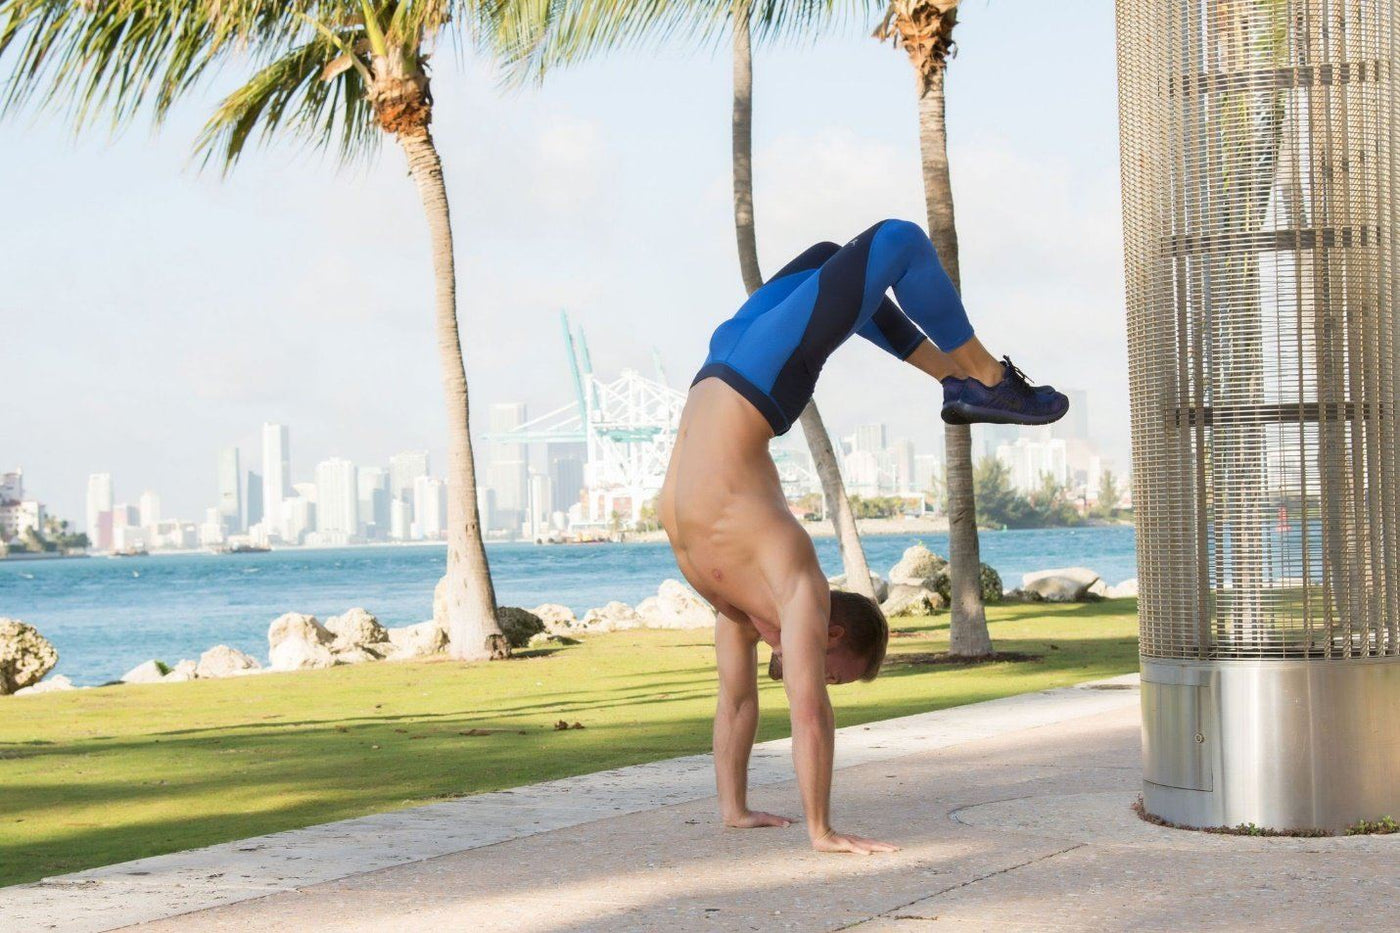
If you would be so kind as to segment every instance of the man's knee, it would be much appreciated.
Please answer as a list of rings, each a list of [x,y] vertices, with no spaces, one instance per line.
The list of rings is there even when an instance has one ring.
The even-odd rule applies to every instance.
[[[878,236],[882,239],[888,239],[894,245],[904,248],[916,247],[925,249],[931,245],[927,235],[923,227],[912,221],[901,219],[888,219],[878,223]]]

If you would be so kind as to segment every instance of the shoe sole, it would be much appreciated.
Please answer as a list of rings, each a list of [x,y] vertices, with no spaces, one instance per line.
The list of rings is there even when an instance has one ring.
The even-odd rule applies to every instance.
[[[1033,416],[1018,415],[1001,409],[986,408],[961,402],[952,402],[945,405],[942,410],[942,420],[951,425],[968,425],[977,423],[1010,424],[1034,426],[1051,424],[1061,419],[1067,412],[1067,408],[1053,415]]]

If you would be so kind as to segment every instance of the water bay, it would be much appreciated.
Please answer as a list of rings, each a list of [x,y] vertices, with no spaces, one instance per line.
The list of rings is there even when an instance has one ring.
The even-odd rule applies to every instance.
[[[431,618],[432,590],[445,565],[445,549],[439,546],[369,546],[320,550],[302,549],[243,555],[177,554],[115,559],[101,558],[43,561],[0,561],[0,616],[18,618],[33,625],[57,647],[61,657],[56,671],[83,685],[110,681],[146,659],[157,658],[172,664],[222,642],[266,661],[268,624],[281,613],[298,610],[324,618],[361,605],[393,627]],[[679,576],[666,543],[558,546],[502,543],[487,545],[500,604],[532,607],[543,602],[562,602],[579,614],[614,599],[634,604],[654,592],[662,579]],[[1134,530],[1127,526],[982,532],[982,559],[1000,572],[1007,587],[1017,586],[1024,572],[1066,565],[1090,566],[1111,584],[1136,575]],[[885,575],[907,546],[918,541],[946,555],[947,535],[868,535],[863,542],[872,568]],[[840,571],[840,559],[833,538],[816,539],[818,556],[829,575]]]

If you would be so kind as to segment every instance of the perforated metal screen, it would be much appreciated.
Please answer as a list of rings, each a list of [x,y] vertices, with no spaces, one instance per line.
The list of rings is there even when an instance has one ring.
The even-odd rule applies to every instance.
[[[1396,177],[1396,39],[1392,0],[1118,0],[1118,30],[1128,324],[1142,655],[1160,658],[1338,658],[1400,655],[1400,490],[1397,486]]]

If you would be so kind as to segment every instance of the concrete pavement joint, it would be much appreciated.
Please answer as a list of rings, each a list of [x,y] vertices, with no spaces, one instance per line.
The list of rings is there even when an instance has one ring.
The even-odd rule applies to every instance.
[[[608,819],[701,800],[714,795],[712,756],[703,753],[287,831],[48,878],[37,883],[0,889],[0,914],[21,927],[91,933],[286,892]],[[1136,675],[1031,693],[838,729],[837,770],[891,760],[1011,733],[1041,728],[1137,704]],[[756,745],[751,764],[751,786],[756,788],[793,781],[789,738]]]
[[[887,911],[877,916],[897,920],[932,920],[938,917],[929,917],[916,914],[907,914],[899,913],[915,904],[922,903],[944,895],[1020,869],[1031,865],[1046,861],[1085,847],[1086,843],[1077,843],[1068,847],[1014,864],[947,887],[941,890],[918,898],[890,911]],[[873,917],[859,922],[868,922]]]

